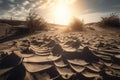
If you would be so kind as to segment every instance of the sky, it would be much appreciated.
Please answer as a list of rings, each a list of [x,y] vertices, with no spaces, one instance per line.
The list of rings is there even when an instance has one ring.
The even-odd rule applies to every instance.
[[[61,17],[61,20],[65,21],[64,20],[66,19],[65,15],[63,16],[65,17],[62,17],[59,15],[64,13],[65,14],[65,10],[63,6],[60,12],[60,10],[55,14],[54,15],[55,9],[55,7],[60,4],[58,3],[63,3],[63,4],[65,3],[70,10],[69,11],[71,12],[67,13],[66,11],[66,14],[68,14],[72,16],[74,16],[80,19],[83,19],[85,23],[96,22],[100,20],[101,18],[102,17],[107,16],[111,13],[118,13],[119,16],[120,10],[120,0],[0,0],[0,18],[10,19],[12,15],[13,19],[21,20],[25,20],[26,16],[28,16],[28,14],[30,11],[31,10],[35,11],[35,12],[41,16],[47,21],[53,23],[58,23],[59,25],[60,21],[57,22],[57,20],[60,18],[55,19],[57,18],[54,16]]]

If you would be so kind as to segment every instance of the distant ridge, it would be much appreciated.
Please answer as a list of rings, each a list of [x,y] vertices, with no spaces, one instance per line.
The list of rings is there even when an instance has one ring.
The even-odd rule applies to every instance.
[[[22,25],[26,24],[26,21],[18,20],[12,20],[4,19],[0,19],[0,23],[3,23],[11,25]]]

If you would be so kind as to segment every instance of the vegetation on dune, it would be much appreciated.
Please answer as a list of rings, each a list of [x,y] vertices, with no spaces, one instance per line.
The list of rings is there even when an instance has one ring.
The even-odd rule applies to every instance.
[[[101,17],[102,20],[99,22],[99,25],[103,27],[105,26],[112,27],[117,27],[118,28],[119,27],[120,29],[120,20],[119,16],[115,13],[112,13],[112,15],[111,13],[109,17]]]
[[[46,30],[48,29],[48,26],[47,21],[46,23],[42,17],[38,17],[40,16],[38,15],[34,12],[30,11],[28,16],[26,17],[26,21],[22,21],[12,20],[8,20],[4,21],[6,20],[0,20],[7,23],[11,23],[10,22],[15,24],[13,25],[12,26],[11,31],[13,32],[14,31],[15,32],[14,35],[25,35],[30,33],[34,33],[35,31]]]
[[[34,32],[40,30],[47,30],[48,28],[47,22],[41,17],[37,16],[39,15],[34,12],[30,12],[27,18],[26,19],[27,24],[28,32]]]
[[[72,31],[83,31],[85,29],[83,20],[79,20],[79,19],[75,17],[71,20],[73,21],[69,24],[69,30]]]

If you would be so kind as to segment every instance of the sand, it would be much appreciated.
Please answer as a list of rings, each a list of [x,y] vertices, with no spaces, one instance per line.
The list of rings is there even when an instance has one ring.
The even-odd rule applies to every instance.
[[[34,35],[32,35],[25,37],[2,43],[0,43],[0,80],[114,80],[119,80],[120,78],[120,34],[117,32],[120,30],[112,30],[100,28],[96,26],[97,27],[92,27],[95,29],[89,29],[89,27],[86,31],[76,32],[63,32],[64,27],[54,27],[49,31],[43,31]]]

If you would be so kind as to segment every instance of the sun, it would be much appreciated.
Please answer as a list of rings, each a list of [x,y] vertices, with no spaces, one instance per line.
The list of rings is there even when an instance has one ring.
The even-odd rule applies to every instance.
[[[66,25],[69,24],[69,23],[71,19],[71,12],[68,5],[64,3],[60,3],[54,6],[54,12],[53,10],[54,14],[54,17],[55,21],[54,19],[55,23],[60,24]]]

